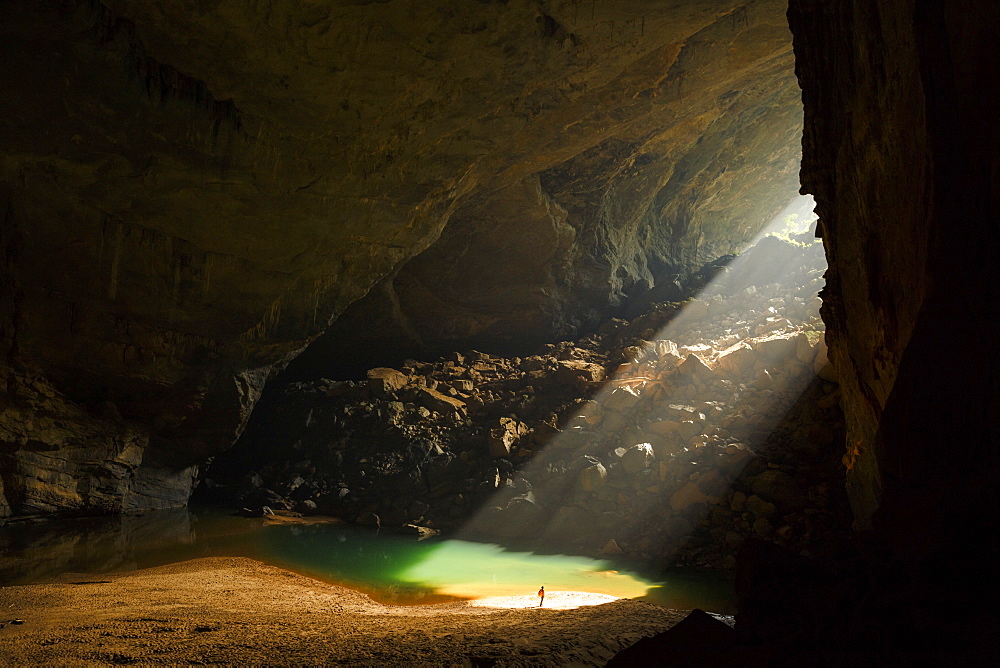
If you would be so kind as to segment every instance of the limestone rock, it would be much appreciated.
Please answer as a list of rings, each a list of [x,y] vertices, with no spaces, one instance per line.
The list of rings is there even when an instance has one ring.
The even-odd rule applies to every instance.
[[[686,358],[682,364],[678,367],[681,373],[689,377],[705,378],[710,376],[712,371],[698,355],[690,353]]]
[[[678,512],[684,512],[690,509],[692,505],[707,503],[710,498],[700,490],[695,482],[688,482],[671,496],[669,502],[672,509]]]
[[[409,380],[407,376],[399,371],[391,368],[381,367],[372,369],[367,372],[368,386],[377,396],[387,396],[401,389],[406,386]]]
[[[648,443],[641,443],[631,447],[623,454],[619,465],[623,468],[626,473],[634,475],[652,466],[655,460],[655,455],[652,446]]]
[[[580,485],[583,490],[590,492],[594,492],[603,488],[607,480],[607,471],[601,463],[595,463],[581,470],[579,476]]]
[[[737,377],[742,376],[750,371],[753,367],[756,361],[756,354],[746,343],[740,343],[722,352],[719,356],[717,360],[718,367],[724,370],[730,374]]]
[[[517,443],[520,439],[527,431],[527,427],[518,421],[511,418],[499,418],[499,426],[490,430],[488,444],[490,456],[495,458],[500,457],[505,457],[510,454],[512,446]]]
[[[616,387],[603,403],[604,408],[614,411],[623,412],[632,408],[640,401],[640,396],[637,391],[630,387],[626,386]]]
[[[466,403],[454,397],[450,397],[435,390],[425,387],[423,388],[417,388],[416,393],[417,401],[430,410],[440,412],[453,412],[458,414],[464,416],[466,412]]]
[[[793,356],[796,350],[796,341],[793,337],[784,335],[772,336],[757,340],[754,347],[760,356],[772,362],[779,362],[787,359]]]
[[[603,366],[583,361],[574,360],[558,361],[556,376],[557,381],[565,384],[574,385],[582,383],[594,383],[604,380],[605,372]]]

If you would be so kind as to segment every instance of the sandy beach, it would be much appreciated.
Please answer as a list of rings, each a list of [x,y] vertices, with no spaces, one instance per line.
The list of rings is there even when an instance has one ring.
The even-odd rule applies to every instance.
[[[670,628],[687,614],[638,601],[558,591],[547,592],[544,608],[533,594],[412,607],[382,605],[359,592],[325,583],[246,558],[206,558],[132,572],[96,575],[66,574],[48,583],[0,587],[0,661],[5,665],[237,665],[560,665],[602,665],[618,651],[645,636]]]

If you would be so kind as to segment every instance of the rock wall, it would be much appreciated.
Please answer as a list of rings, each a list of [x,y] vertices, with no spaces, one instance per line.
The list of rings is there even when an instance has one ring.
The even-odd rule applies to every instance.
[[[998,237],[1000,134],[993,119],[1000,95],[996,74],[1000,59],[993,43],[1000,21],[992,2],[891,0],[876,3],[848,0],[792,0],[789,13],[805,110],[802,189],[814,195],[829,263],[823,309],[831,358],[838,375],[847,427],[847,487],[856,520],[855,550],[830,560],[807,559],[760,544],[748,544],[738,558],[737,589],[740,599],[734,646],[700,647],[696,663],[772,665],[984,664],[997,657],[1000,630],[995,611],[998,584],[980,574],[992,571],[1000,554],[995,528],[1000,464],[997,454],[1000,396],[1000,352],[988,341],[1000,297],[993,274]]]
[[[183,501],[192,468],[237,438],[267,378],[381,280],[372,306],[422,345],[478,337],[499,342],[572,330],[631,293],[728,251],[749,238],[794,188],[799,104],[782,1],[771,0],[653,4],[635,1],[310,3],[294,0],[243,2],[46,0],[2,3],[0,14],[3,65],[0,69],[0,209],[3,213],[0,322],[5,390],[0,422],[6,431],[0,457],[6,495],[3,514],[135,510]],[[25,481],[40,470],[31,462],[34,442],[44,442],[54,461],[88,461],[59,473],[86,486],[90,468],[122,467],[121,490],[162,466],[176,487],[158,500],[104,504],[83,493],[52,503]],[[74,421],[82,434],[107,434],[105,445],[83,456],[76,435],[34,436],[35,385],[54,392],[46,416]],[[114,443],[124,428],[137,451],[124,464]]]
[[[991,268],[997,236],[998,133],[990,112],[999,90],[990,73],[999,60],[987,45],[998,20],[993,9],[976,2],[835,3],[796,1],[788,14],[796,37],[797,66],[806,112],[802,176],[803,190],[814,194],[830,265],[824,303],[832,359],[840,374],[849,426],[846,457],[851,495],[859,527],[870,527],[876,509],[916,495],[940,494],[944,487],[976,470],[988,479],[996,475],[998,354],[980,338],[992,319],[999,295]]]

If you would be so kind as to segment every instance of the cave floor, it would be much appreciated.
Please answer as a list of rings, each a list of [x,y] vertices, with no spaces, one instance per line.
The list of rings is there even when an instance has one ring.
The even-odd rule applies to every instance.
[[[670,628],[687,613],[626,599],[568,609],[560,605],[580,595],[568,592],[548,592],[547,607],[538,608],[533,592],[500,603],[511,607],[493,607],[485,600],[410,607],[381,605],[359,592],[321,582],[246,558],[208,558],[126,573],[94,575],[66,574],[48,583],[0,588],[0,654],[14,665],[189,664],[297,665],[339,663],[349,665],[603,665],[613,654],[641,638]]]

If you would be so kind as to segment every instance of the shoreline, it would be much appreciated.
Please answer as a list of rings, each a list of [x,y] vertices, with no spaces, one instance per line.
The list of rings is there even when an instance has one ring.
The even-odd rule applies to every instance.
[[[687,613],[623,598],[578,608],[566,606],[597,601],[579,592],[547,592],[546,605],[539,609],[535,595],[407,606],[384,605],[359,592],[247,558],[208,557],[140,570],[102,574],[65,574],[45,583],[0,587],[0,655],[15,665],[142,664],[302,665],[319,663],[437,665],[602,665],[619,650],[679,622]]]

